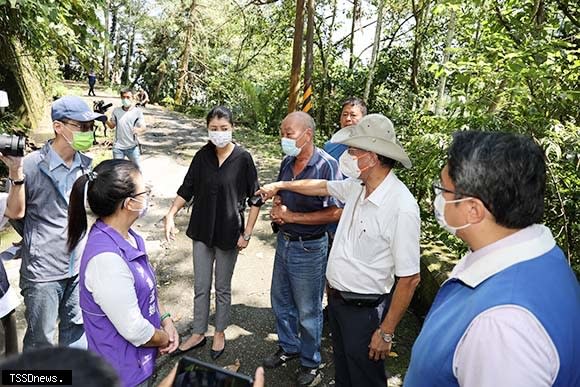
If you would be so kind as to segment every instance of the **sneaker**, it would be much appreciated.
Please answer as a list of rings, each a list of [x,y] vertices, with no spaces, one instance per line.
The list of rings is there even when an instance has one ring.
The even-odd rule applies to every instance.
[[[263,360],[263,365],[268,368],[276,368],[292,359],[299,357],[299,353],[286,353],[280,346],[275,354],[269,356]]]
[[[322,376],[320,372],[318,367],[312,368],[302,366],[299,374],[297,378],[297,384],[300,386],[315,386],[319,384],[322,380]]]

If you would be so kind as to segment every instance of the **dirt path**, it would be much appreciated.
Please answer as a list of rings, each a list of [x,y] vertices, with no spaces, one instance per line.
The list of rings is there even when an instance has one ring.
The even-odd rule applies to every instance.
[[[169,245],[163,241],[163,227],[162,218],[167,211],[184,176],[193,155],[207,140],[205,124],[202,120],[193,119],[157,106],[148,106],[144,111],[147,129],[141,140],[143,146],[142,167],[145,179],[152,189],[151,206],[146,216],[138,221],[135,227],[145,238],[148,252],[158,277],[160,301],[173,315],[182,340],[189,337],[192,318],[193,303],[192,244],[185,234],[190,214],[183,210],[176,216],[176,225],[181,231],[174,242]],[[250,246],[239,255],[232,283],[232,312],[230,325],[226,331],[227,344],[225,354],[216,362],[221,366],[233,364],[238,358],[241,364],[240,372],[251,375],[265,356],[276,350],[276,338],[274,320],[270,305],[270,287],[274,253],[274,238],[270,228],[268,213],[269,205],[262,210]],[[281,156],[273,157],[256,144],[245,143],[239,139],[244,137],[244,129],[233,136],[252,153],[258,167],[261,182],[269,182],[275,177]],[[296,361],[279,369],[266,371],[267,386],[293,386],[299,365]],[[326,330],[323,339],[323,378],[321,386],[334,385],[330,339]],[[46,119],[32,137],[39,144],[52,136],[48,109]],[[165,356],[158,360],[157,382],[167,373],[178,359]],[[91,107],[93,100],[103,99],[118,106],[121,100],[98,89],[97,97],[84,97]],[[12,285],[17,287],[19,261],[9,261],[7,267]],[[111,157],[111,150],[102,145],[92,149],[96,162]],[[209,343],[204,348],[191,351],[190,355],[210,362]],[[17,309],[21,340],[24,334],[25,322],[23,316],[24,306]],[[404,346],[403,352],[409,351],[412,338],[399,337]],[[209,336],[213,334],[214,293],[213,292]],[[397,379],[392,379],[393,385],[397,385]]]

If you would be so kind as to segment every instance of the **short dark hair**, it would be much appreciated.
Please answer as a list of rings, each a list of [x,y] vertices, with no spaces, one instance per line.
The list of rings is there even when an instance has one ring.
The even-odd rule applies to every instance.
[[[365,102],[361,99],[357,97],[350,97],[345,100],[344,100],[342,104],[341,111],[347,106],[358,106],[363,116],[367,115],[367,106]]]
[[[73,250],[86,231],[87,227],[85,204],[85,185],[87,185],[87,201],[93,213],[99,217],[111,216],[118,209],[123,200],[135,194],[134,175],[140,173],[138,166],[129,160],[111,159],[102,162],[91,172],[78,178],[75,182],[71,191],[68,212],[68,236],[67,243],[69,250]]]
[[[377,157],[381,165],[388,168],[393,169],[396,165],[397,161],[393,159],[383,155],[377,154]]]
[[[234,125],[233,120],[233,114],[230,109],[224,106],[220,105],[221,106],[217,106],[210,110],[206,117],[206,125],[209,126],[210,121],[216,118],[219,119],[223,118],[227,119],[229,123],[233,126]]]
[[[546,169],[544,153],[540,147],[528,136],[510,133],[496,132],[462,131],[454,134],[452,143],[448,151],[448,173],[455,186],[457,197],[473,196],[479,198],[493,215],[498,225],[513,229],[520,229],[541,221],[544,211],[544,197],[546,182]]]
[[[120,96],[121,96],[126,93],[130,93],[133,94],[133,90],[130,88],[122,88],[120,92]]]
[[[104,359],[93,353],[82,349],[65,347],[49,347],[27,352],[13,356],[0,363],[0,369],[5,370],[72,370],[72,386],[83,387],[97,387],[104,386],[121,387],[120,379],[114,369]]]

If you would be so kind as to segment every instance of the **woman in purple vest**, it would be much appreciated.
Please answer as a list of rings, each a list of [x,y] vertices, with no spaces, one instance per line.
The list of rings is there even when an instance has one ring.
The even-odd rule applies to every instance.
[[[146,254],[143,238],[131,229],[132,224],[146,213],[150,191],[146,187],[138,167],[131,161],[116,159],[103,161],[90,173],[81,177],[75,182],[70,196],[69,211],[68,245],[71,250],[79,243],[83,243],[87,228],[85,204],[85,196],[91,209],[98,217],[88,235],[80,269],[80,302],[89,349],[103,356],[118,372],[124,386],[147,386],[154,371],[157,353],[165,354],[175,351],[178,345],[178,335],[169,314],[161,311],[158,303],[155,274]]]

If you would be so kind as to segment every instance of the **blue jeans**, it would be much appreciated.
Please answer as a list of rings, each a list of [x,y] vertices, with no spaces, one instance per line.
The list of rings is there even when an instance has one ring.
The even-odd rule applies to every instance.
[[[322,329],[322,299],[325,282],[325,275],[327,259],[327,237],[309,241],[287,241],[279,231],[272,279],[271,294],[271,301],[276,320],[277,332],[280,346],[286,353],[300,353],[301,365],[308,367],[319,367],[321,360],[320,349]]]
[[[137,146],[127,149],[120,149],[113,147],[112,152],[113,150],[113,158],[116,159],[123,159],[126,157],[133,162],[140,168],[140,152],[138,144]]]
[[[58,327],[58,346],[67,346],[86,349],[87,345],[79,301],[79,275],[66,279],[48,282],[35,282],[20,278],[21,293],[24,298],[25,308],[25,316],[27,323],[27,327],[22,348],[26,351],[55,345],[54,341],[57,325],[57,320],[60,320]]]

